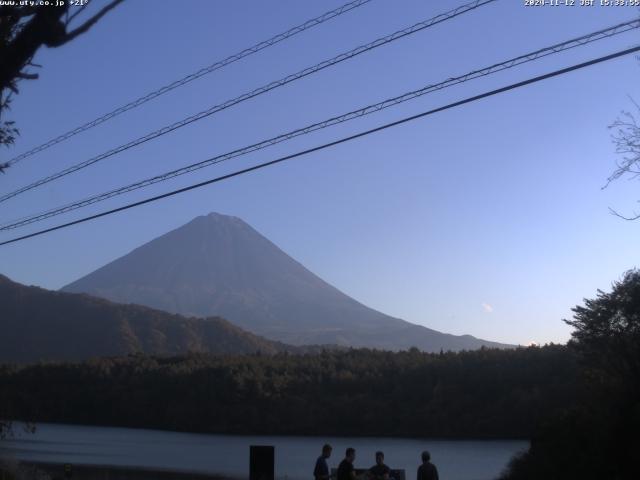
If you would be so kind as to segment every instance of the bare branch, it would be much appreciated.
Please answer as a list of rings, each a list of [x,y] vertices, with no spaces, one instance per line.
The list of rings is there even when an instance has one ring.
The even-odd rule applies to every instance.
[[[22,72],[17,75],[18,78],[23,79],[34,80],[39,78],[39,75],[34,73],[22,73]]]
[[[37,6],[24,6],[17,8],[14,6],[4,6],[0,8],[0,16],[5,17],[10,16],[16,18],[22,18],[33,15],[37,12]]]
[[[72,40],[78,36],[86,32],[105,15],[111,10],[124,1],[125,0],[114,0],[104,7],[97,13],[77,28],[63,36],[60,43],[53,45],[47,45],[52,47],[59,46]]]
[[[609,177],[603,189],[608,187],[609,184],[628,173],[635,173],[640,165],[640,125],[636,117],[630,112],[624,110],[621,114],[608,128],[616,133],[611,134],[611,139],[615,147],[615,152],[619,155],[623,155],[622,159],[616,162],[616,169]],[[640,105],[632,99],[630,100],[640,113]]]
[[[81,13],[85,10],[84,9],[88,6],[88,3],[86,3],[79,8],[78,8],[76,12],[69,17],[66,23],[67,25],[68,26],[74,19],[76,17]]]
[[[29,67],[40,67],[32,62],[35,55],[42,46],[57,47],[69,42],[90,29],[104,16],[125,0],[111,0],[103,8],[77,28],[68,33],[69,23],[78,17],[85,8],[80,8],[71,15],[69,13],[70,2],[62,2],[55,8],[43,5],[32,6],[24,5],[0,5],[0,116],[9,109],[11,94],[19,94],[18,85],[21,80],[33,80],[39,78],[38,74],[29,72]],[[8,146],[13,144],[20,131],[11,122],[0,122],[0,145]],[[4,173],[7,165],[0,163],[0,173]]]
[[[622,215],[615,210],[609,207],[609,210],[611,214],[627,221],[632,221],[640,219],[640,214],[638,214],[634,211],[634,216],[630,217],[627,217]]]

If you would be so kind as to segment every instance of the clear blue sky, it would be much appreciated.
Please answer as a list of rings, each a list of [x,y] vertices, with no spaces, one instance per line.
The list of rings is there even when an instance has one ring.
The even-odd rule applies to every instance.
[[[164,201],[9,246],[0,247],[0,272],[19,282],[57,289],[165,232],[212,211],[239,216],[315,273],[361,302],[386,313],[445,332],[520,344],[567,341],[570,331],[560,320],[571,315],[570,308],[610,284],[639,262],[640,222],[625,222],[609,214],[608,206],[630,214],[640,196],[639,183],[623,180],[601,190],[616,161],[607,126],[640,95],[640,61],[627,57],[449,111],[332,149]],[[267,94],[1,205],[0,220],[11,220],[205,158],[377,101],[640,15],[632,7],[524,7],[524,0],[503,0]],[[117,8],[87,34],[62,48],[38,52],[41,79],[22,83],[11,113],[22,133],[14,148],[1,153],[5,160],[147,92],[343,3],[339,0],[314,1],[130,1]],[[373,0],[370,4],[196,82],[21,163],[0,179],[0,192],[9,191],[179,119],[373,39],[455,7],[465,1]],[[192,183],[564,66],[635,45],[640,39],[637,31],[465,84],[362,119],[124,196],[37,226],[42,227]],[[37,228],[0,234],[2,241]]]

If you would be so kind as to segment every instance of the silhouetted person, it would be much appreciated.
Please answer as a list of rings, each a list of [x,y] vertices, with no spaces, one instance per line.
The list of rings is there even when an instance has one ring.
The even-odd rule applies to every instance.
[[[330,474],[328,466],[326,460],[331,456],[332,449],[331,445],[325,444],[322,449],[322,455],[317,459],[313,473],[315,480],[330,480]]]
[[[417,474],[417,480],[439,480],[438,472],[436,466],[429,461],[431,457],[429,451],[424,451],[421,456],[423,464],[418,467]]]
[[[356,455],[354,449],[350,447],[346,449],[346,455],[339,465],[337,472],[337,480],[355,480],[356,476],[353,464]]]
[[[384,453],[380,451],[375,453],[375,458],[376,464],[372,467],[371,467],[367,473],[367,477],[371,480],[389,480],[390,469],[384,462]]]

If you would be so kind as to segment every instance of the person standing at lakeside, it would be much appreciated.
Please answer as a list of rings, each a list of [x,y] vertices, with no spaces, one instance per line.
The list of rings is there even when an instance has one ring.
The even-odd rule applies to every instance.
[[[332,448],[330,444],[325,444],[322,449],[322,455],[317,459],[313,473],[315,480],[330,480],[330,474],[328,465],[326,460],[331,456]]]
[[[344,458],[339,465],[337,472],[337,480],[356,480],[356,476],[354,467],[353,463],[355,459],[356,454],[354,448],[350,447],[346,449],[346,454]]]
[[[417,474],[417,480],[439,480],[438,471],[434,464],[430,462],[431,456],[429,452],[425,450],[421,456],[422,460],[422,464],[418,467]]]
[[[370,480],[389,480],[390,469],[384,462],[384,454],[381,450],[375,453],[375,458],[376,464],[372,467],[371,467],[367,473],[367,478]]]

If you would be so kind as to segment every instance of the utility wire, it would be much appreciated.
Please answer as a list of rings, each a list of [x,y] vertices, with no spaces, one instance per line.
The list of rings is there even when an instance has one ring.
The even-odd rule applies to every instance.
[[[0,196],[0,203],[28,191],[92,165],[102,160],[159,137],[250,99],[352,58],[359,55],[453,18],[485,5],[492,3],[498,0],[477,0],[427,20],[385,36],[312,66],[246,93],[176,122],[122,145],[32,183],[7,194]]]
[[[101,116],[80,126],[66,132],[44,143],[9,160],[7,164],[11,166],[28,157],[47,149],[76,135],[99,125],[127,111],[140,106],[147,102],[197,79],[285,40],[350,11],[370,2],[372,0],[353,0],[335,9],[309,20],[286,31],[212,64],[136,99]]]
[[[374,113],[433,92],[533,61],[560,52],[640,28],[640,18],[600,30],[525,54],[457,77],[453,77],[439,83],[429,85],[413,91],[319,122],[300,128],[254,144],[158,175],[59,207],[0,225],[0,231],[11,230],[84,207],[191,172],[269,147],[293,138]]]
[[[607,61],[640,51],[640,45],[631,48],[558,70],[464,99],[453,103],[399,120],[302,151],[224,175],[202,182],[149,198],[63,224],[45,229],[5,241],[0,242],[0,246],[6,245],[89,221],[156,201],[238,176],[319,151],[406,123],[450,109],[538,82]]]

